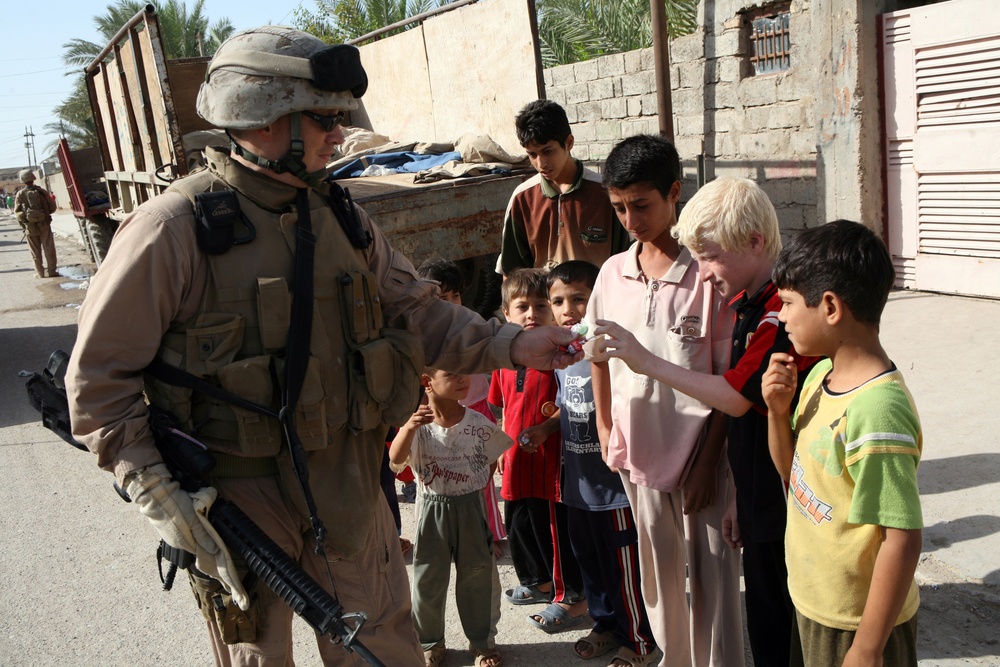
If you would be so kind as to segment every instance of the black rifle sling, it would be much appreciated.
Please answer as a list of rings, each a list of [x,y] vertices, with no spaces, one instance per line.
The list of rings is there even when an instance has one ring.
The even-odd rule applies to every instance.
[[[308,469],[305,451],[295,429],[294,412],[299,397],[309,362],[314,290],[314,261],[316,238],[312,230],[308,188],[300,188],[297,192],[296,205],[298,216],[297,220],[293,295],[285,361],[285,387],[279,419],[284,429],[294,469],[304,497],[317,543],[316,554],[323,555],[326,530],[321,521],[308,482]]]
[[[279,415],[269,409],[223,389],[208,382],[192,374],[166,363],[157,357],[145,368],[144,372],[161,381],[171,385],[190,389],[247,410],[277,419]]]

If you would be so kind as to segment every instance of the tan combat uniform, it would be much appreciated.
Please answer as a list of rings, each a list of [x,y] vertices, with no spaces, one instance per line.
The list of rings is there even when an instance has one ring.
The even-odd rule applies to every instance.
[[[365,611],[370,617],[360,638],[386,665],[423,665],[410,616],[409,588],[393,520],[380,496],[379,473],[387,427],[365,425],[370,418],[349,391],[352,348],[348,342],[379,305],[387,327],[406,330],[418,337],[428,364],[465,374],[511,365],[508,346],[520,327],[484,321],[473,312],[437,299],[435,284],[418,279],[409,260],[396,253],[362,210],[358,215],[373,240],[367,250],[353,250],[331,210],[315,191],[310,192],[311,219],[317,242],[311,359],[298,421],[309,461],[309,482],[328,532],[326,554],[335,582],[331,588],[323,561],[312,553],[315,543],[288,461],[287,448],[256,415],[237,415],[230,406],[195,395],[185,402],[184,391],[143,379],[141,372],[155,356],[205,377],[257,402],[272,405],[280,391],[259,384],[261,359],[281,359],[288,318],[295,238],[295,189],[240,165],[219,150],[208,149],[210,172],[188,178],[223,181],[239,192],[241,206],[257,229],[257,239],[211,260],[197,247],[192,203],[183,195],[168,192],[144,204],[123,223],[80,311],[78,339],[67,376],[74,434],[98,455],[98,464],[122,481],[129,472],[160,461],[147,425],[144,387],[153,402],[171,408],[186,427],[218,454],[223,469],[250,458],[257,472],[212,479],[221,496],[234,501],[317,580],[338,597],[345,611]],[[210,622],[217,664],[286,665],[292,612],[279,600],[269,601],[262,639],[228,647]],[[358,270],[371,272],[378,292],[351,301],[345,298],[344,274],[360,277]],[[362,664],[339,647],[320,641],[325,664]],[[249,282],[242,287],[228,286],[226,272],[245,273]],[[363,354],[379,360],[379,350],[368,349]],[[418,397],[406,398],[409,412]],[[262,267],[259,272],[245,270],[246,265]],[[364,313],[346,313],[356,305]]]
[[[51,214],[55,209],[49,194],[44,188],[30,184],[18,190],[15,196],[14,207],[15,213],[26,234],[27,241],[37,277],[58,277],[56,251],[53,234],[51,228]],[[37,221],[29,221],[26,216],[29,206],[27,193],[30,188],[35,188],[43,199],[45,205],[45,209],[32,209],[44,213],[46,219]]]

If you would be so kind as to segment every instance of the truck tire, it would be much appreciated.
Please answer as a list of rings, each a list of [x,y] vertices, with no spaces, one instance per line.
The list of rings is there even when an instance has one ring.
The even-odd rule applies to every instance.
[[[485,318],[499,317],[498,313],[501,303],[501,289],[502,277],[494,271],[499,253],[494,253],[476,257],[464,259],[457,262],[466,282],[462,295],[462,304],[475,311]]]
[[[113,235],[117,228],[117,221],[112,219],[105,215],[101,214],[96,214],[87,219],[87,232],[90,243],[89,243],[95,265],[99,268],[106,256],[112,240]]]

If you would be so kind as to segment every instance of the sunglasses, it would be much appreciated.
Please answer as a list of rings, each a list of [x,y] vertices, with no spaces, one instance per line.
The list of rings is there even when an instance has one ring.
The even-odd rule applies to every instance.
[[[326,132],[330,132],[335,128],[342,124],[345,118],[344,112],[339,112],[332,115],[324,115],[309,111],[301,111],[302,115],[306,116],[321,126]]]

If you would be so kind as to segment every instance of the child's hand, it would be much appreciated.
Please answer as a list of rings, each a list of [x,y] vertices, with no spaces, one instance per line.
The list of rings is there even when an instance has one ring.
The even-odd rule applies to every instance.
[[[432,409],[429,405],[421,404],[407,422],[403,428],[410,430],[417,430],[420,426],[432,423],[434,418]]]
[[[796,391],[798,370],[791,355],[786,353],[773,353],[768,368],[762,379],[762,395],[770,413],[777,415],[788,415],[791,403]]]
[[[524,429],[519,435],[517,439],[517,444],[520,449],[528,454],[533,453],[543,446],[545,441],[550,433],[544,423],[529,427]]]
[[[651,354],[642,344],[638,342],[633,334],[613,321],[596,320],[597,327],[594,332],[596,340],[594,347],[594,358],[602,360],[609,358],[618,358],[625,362],[635,373],[642,373]]]
[[[736,549],[743,547],[737,517],[736,496],[735,489],[731,489],[730,497],[730,501],[722,518],[722,534],[725,541],[731,548]]]

